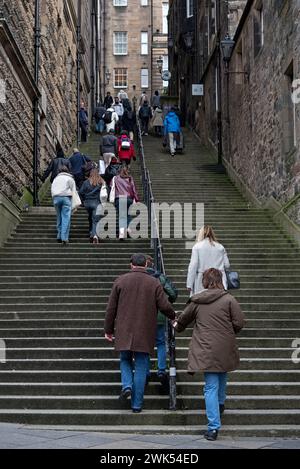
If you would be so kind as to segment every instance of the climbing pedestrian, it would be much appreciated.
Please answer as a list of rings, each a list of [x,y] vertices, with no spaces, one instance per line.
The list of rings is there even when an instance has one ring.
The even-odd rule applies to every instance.
[[[83,201],[83,204],[88,213],[89,227],[90,242],[95,244],[99,244],[99,239],[97,235],[96,228],[99,221],[100,217],[97,213],[97,209],[99,204],[101,203],[100,198],[100,192],[103,185],[105,185],[105,182],[99,174],[98,169],[92,169],[89,177],[82,185],[80,189],[79,194]]]
[[[142,107],[145,101],[148,103],[149,101],[146,91],[143,91],[140,97],[139,106],[140,107]]]
[[[94,115],[95,121],[95,129],[96,133],[100,133],[102,134],[105,128],[105,123],[103,119],[104,113],[105,115],[106,110],[105,106],[100,103],[98,103],[96,107]]]
[[[159,92],[157,89],[154,93],[154,94],[151,100],[151,105],[154,111],[157,107],[161,106],[160,105],[160,97]]]
[[[154,111],[153,116],[151,123],[154,129],[155,133],[155,134],[157,137],[161,137],[163,134],[163,129],[164,125],[163,120],[163,112],[161,108],[158,105]]]
[[[91,160],[88,156],[84,155],[76,148],[74,148],[73,153],[73,154],[69,159],[71,166],[71,171],[74,177],[76,184],[78,190],[79,190],[82,184],[85,179],[85,165],[89,162],[91,162]]]
[[[102,138],[100,145],[100,153],[103,157],[105,164],[106,168],[108,166],[110,162],[112,157],[118,155],[118,139],[115,135],[114,129],[111,128]]]
[[[81,103],[79,115],[79,123],[81,131],[81,142],[87,142],[88,126],[88,114],[84,106],[84,103]]]
[[[56,222],[57,232],[57,242],[67,246],[69,241],[69,237],[72,208],[72,198],[76,190],[76,185],[74,179],[70,173],[68,167],[62,166],[60,169],[58,174],[53,181],[51,187],[51,194],[56,212],[57,224]]]
[[[118,116],[118,120],[116,123],[116,133],[119,133],[122,127],[122,119],[124,112],[124,108],[122,103],[117,96],[116,98],[115,96],[115,100],[113,105],[112,106],[114,110]]]
[[[147,100],[145,100],[139,111],[139,117],[141,121],[141,127],[142,135],[148,136],[148,130],[149,122],[152,117],[152,111],[150,106],[149,105]]]
[[[127,233],[130,237],[130,229],[128,229],[131,219],[131,217],[128,213],[130,207],[134,202],[138,202],[139,200],[134,180],[130,174],[128,168],[123,167],[118,175],[114,177],[111,186],[114,191],[115,197],[114,203],[117,211],[117,215],[119,222],[119,241],[123,241]]]
[[[191,295],[201,292],[204,288],[202,282],[203,272],[210,268],[216,268],[222,272],[224,289],[227,289],[227,285],[226,270],[230,268],[229,260],[224,246],[218,242],[212,227],[208,225],[204,225],[200,230],[198,236],[197,243],[194,245],[188,270],[187,283],[187,288],[190,292]]]
[[[50,162],[43,175],[41,179],[43,183],[51,173],[50,180],[51,184],[60,171],[61,167],[63,166],[67,167],[68,171],[71,171],[71,165],[69,159],[66,158],[60,144],[58,142],[56,145],[56,157]]]
[[[122,89],[121,89],[118,94],[118,98],[120,102],[124,102],[122,101],[128,99],[128,94]]]
[[[134,146],[132,142],[129,137],[128,133],[126,130],[122,130],[119,138],[118,139],[118,156],[121,162],[125,164],[126,166],[130,166],[131,160],[132,158],[135,162],[136,160]]]
[[[122,167],[122,165],[118,159],[117,157],[113,156],[109,164],[106,168],[104,174],[100,174],[105,181],[107,185],[108,189],[110,188],[112,179],[117,175],[118,175]]]
[[[105,123],[106,127],[106,131],[107,133],[111,130],[116,131],[116,124],[117,124],[119,119],[118,115],[115,111],[114,107],[111,106],[111,107],[107,109],[104,115],[103,119]]]
[[[239,364],[239,351],[235,335],[244,327],[245,317],[237,300],[224,290],[221,270],[210,268],[203,273],[203,285],[205,290],[191,297],[183,312],[173,324],[178,332],[185,330],[190,324],[194,323],[192,339],[189,346],[188,363],[188,373],[203,372],[205,381],[204,392],[208,429],[204,436],[208,440],[216,440],[221,426],[221,416],[225,409],[227,373],[238,368]]]
[[[136,123],[136,115],[133,111],[131,107],[131,106],[124,108],[124,113],[122,119],[122,128],[128,132],[131,140],[133,141],[134,137],[134,131]]]
[[[111,107],[114,101],[112,95],[111,97],[111,93],[108,91],[105,98],[104,99],[104,107],[107,109]]]
[[[157,362],[157,377],[162,386],[163,393],[169,394],[169,379],[167,371],[166,335],[166,317],[158,310],[156,333]],[[146,272],[159,280],[167,296],[170,303],[174,303],[178,297],[178,292],[174,284],[161,272],[155,269],[153,257],[146,255],[147,262],[146,267]],[[148,380],[150,379],[150,359],[149,361]]]
[[[166,139],[168,139],[170,149],[170,153],[172,157],[174,157],[176,150],[177,142],[181,141],[180,140],[180,132],[181,134],[180,122],[175,112],[175,108],[173,107],[172,106],[170,111],[166,116],[164,120],[164,135]]]
[[[131,272],[119,276],[114,282],[107,307],[104,326],[105,338],[110,342],[114,341],[115,350],[120,351],[120,364],[122,387],[120,398],[121,402],[126,402],[131,396],[131,407],[134,414],[142,411],[146,379],[149,363],[149,355],[153,353],[155,341],[157,317],[158,309],[169,318],[174,319],[175,313],[164,292],[160,282],[146,272],[146,256],[142,254],[134,254],[131,258]]]

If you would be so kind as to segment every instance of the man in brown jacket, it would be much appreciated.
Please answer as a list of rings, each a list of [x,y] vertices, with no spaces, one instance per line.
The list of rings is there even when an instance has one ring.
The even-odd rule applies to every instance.
[[[112,343],[115,330],[115,350],[120,351],[120,364],[122,385],[121,400],[125,400],[131,396],[131,406],[134,413],[141,412],[143,403],[144,391],[149,363],[149,355],[153,353],[155,344],[157,317],[158,310],[171,319],[175,319],[175,313],[164,292],[159,280],[149,275],[146,271],[146,256],[142,254],[134,254],[131,259],[131,272],[118,277],[114,283],[107,307],[104,328],[105,338]]]

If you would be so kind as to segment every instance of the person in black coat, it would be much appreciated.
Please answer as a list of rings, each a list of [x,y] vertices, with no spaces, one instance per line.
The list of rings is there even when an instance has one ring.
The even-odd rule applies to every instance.
[[[130,107],[125,108],[122,120],[122,129],[127,131],[131,139],[133,142],[134,130],[136,123],[136,115],[130,105]]]
[[[70,172],[71,170],[71,165],[70,161],[66,158],[65,157],[63,150],[60,144],[58,142],[56,145],[56,156],[49,164],[42,177],[41,178],[42,182],[44,182],[51,173],[50,182],[52,183],[55,178],[58,174],[59,173],[62,166],[66,166]]]
[[[104,100],[104,107],[107,109],[111,107],[113,103],[114,102],[113,97],[112,97],[110,92],[107,92],[107,94]]]

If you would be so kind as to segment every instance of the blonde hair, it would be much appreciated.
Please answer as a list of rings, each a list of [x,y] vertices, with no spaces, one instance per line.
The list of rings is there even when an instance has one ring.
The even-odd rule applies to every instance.
[[[207,238],[208,238],[211,244],[214,245],[214,242],[217,242],[217,239],[214,232],[212,227],[209,225],[204,225],[199,231],[198,235],[197,242],[200,242]]]

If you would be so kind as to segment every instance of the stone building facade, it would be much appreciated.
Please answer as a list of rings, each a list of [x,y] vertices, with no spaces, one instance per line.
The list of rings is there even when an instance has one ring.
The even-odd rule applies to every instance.
[[[247,75],[229,73],[228,100],[229,128],[224,137],[229,149],[225,156],[241,179],[253,192],[258,198],[267,199],[274,198],[279,204],[284,205],[300,193],[300,38],[300,0],[266,0],[264,1],[250,1],[234,38],[236,43],[230,62],[229,72],[246,72]],[[299,223],[299,211],[291,206],[291,217]]]
[[[168,10],[168,1],[164,0],[101,0],[101,28],[103,32],[101,40],[101,53],[102,73],[101,77],[102,89],[101,94],[103,98],[108,90],[115,97],[121,89],[126,91],[130,99],[134,98],[138,99],[144,90],[150,98],[156,88],[162,93],[167,84],[162,81],[157,65],[157,59],[162,58],[163,62],[162,69],[168,69],[167,37],[168,24],[167,20]]]
[[[35,40],[34,30],[35,22],[35,2],[31,0],[0,0],[0,111],[1,115],[0,138],[0,193],[12,203],[22,206],[24,192],[32,193],[33,135],[33,100],[39,97],[38,171],[40,176],[54,154],[56,141],[60,142],[65,151],[69,151],[76,138],[77,100],[76,59],[78,8],[81,3],[81,20],[82,28],[81,47],[82,51],[81,70],[81,98],[89,105],[90,83],[90,27],[92,2],[86,0],[52,0],[39,0],[40,20],[39,81],[36,87],[34,74]]]
[[[300,71],[299,49],[300,45],[300,0],[232,0],[225,2],[218,0],[209,0],[201,2],[172,0],[170,4],[169,44],[170,68],[173,75],[170,93],[178,95],[189,124],[194,127],[202,142],[218,152],[230,174],[259,204],[268,202],[279,211],[282,206],[288,205],[286,212],[295,221],[300,222],[300,203],[298,199],[300,184],[300,93],[299,89]],[[221,43],[228,31],[235,43],[228,69],[223,59]],[[202,83],[204,88],[204,96],[192,96],[192,83]]]

